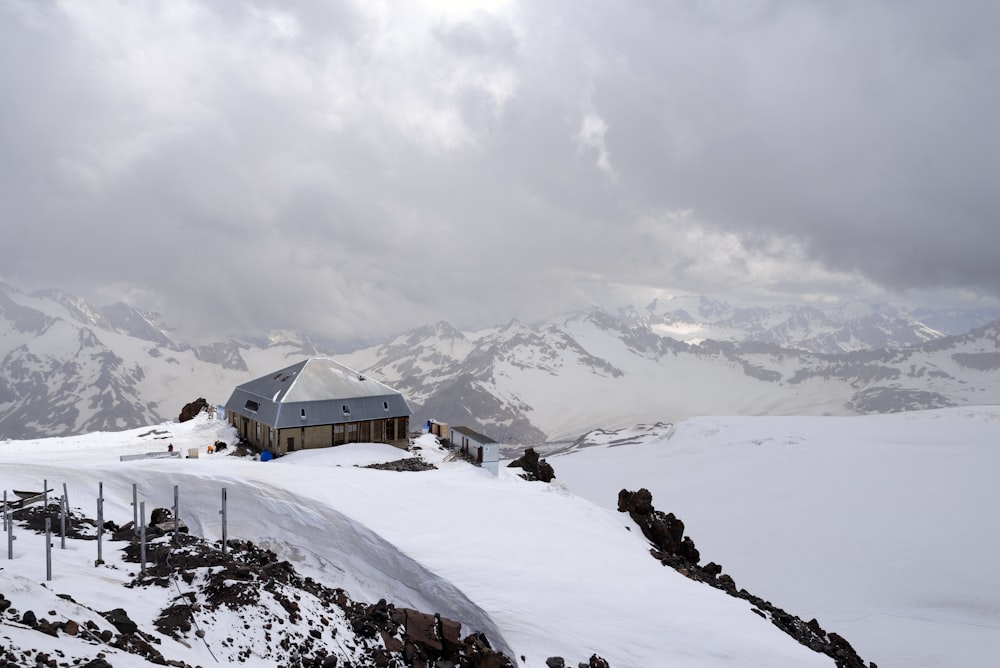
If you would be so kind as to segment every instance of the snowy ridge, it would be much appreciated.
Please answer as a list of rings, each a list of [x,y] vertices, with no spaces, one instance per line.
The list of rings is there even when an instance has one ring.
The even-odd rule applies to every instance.
[[[628,519],[576,497],[560,486],[526,482],[504,469],[498,477],[461,461],[448,462],[428,435],[419,439],[423,454],[439,468],[418,474],[355,468],[356,463],[400,456],[382,446],[363,444],[291,455],[265,464],[220,454],[205,456],[204,445],[219,437],[233,437],[225,425],[203,418],[181,425],[166,423],[157,428],[59,439],[3,442],[3,483],[33,490],[44,476],[56,489],[66,482],[72,507],[93,508],[98,482],[104,483],[106,517],[120,522],[131,518],[130,491],[134,481],[147,508],[171,505],[173,484],[181,490],[181,518],[194,534],[214,541],[220,536],[218,510],[220,487],[228,488],[228,536],[267,546],[302,573],[328,586],[342,586],[356,599],[379,599],[441,613],[462,622],[464,632],[483,631],[500,647],[509,647],[520,666],[543,666],[549,656],[564,656],[571,666],[597,652],[615,668],[681,664],[688,666],[830,666],[833,662],[794,642],[751,611],[748,604],[686,578],[649,558],[647,541],[627,527]],[[211,662],[204,647],[189,635],[189,646],[158,633],[152,622],[174,593],[119,587],[134,575],[135,565],[121,562],[110,570],[94,567],[88,545],[55,551],[54,577],[45,590],[70,594],[78,604],[98,611],[122,606],[144,632],[159,639],[163,655],[193,664]],[[39,599],[37,542],[19,528],[16,558],[2,561],[0,591],[21,611],[37,607],[40,599],[62,616],[87,617],[48,595]],[[209,641],[243,647],[243,636],[260,633],[239,616],[216,616],[207,635]],[[169,441],[182,451],[199,446],[201,458],[116,462],[118,455],[146,451]],[[52,653],[74,641],[4,628],[4,635],[21,646],[49,642]],[[115,655],[113,665],[148,665],[145,660]],[[104,629],[108,623],[89,617]]]

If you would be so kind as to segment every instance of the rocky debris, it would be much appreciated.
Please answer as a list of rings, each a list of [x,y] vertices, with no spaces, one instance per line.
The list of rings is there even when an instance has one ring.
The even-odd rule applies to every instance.
[[[338,659],[322,641],[328,621],[307,618],[304,610],[306,597],[312,597],[323,611],[341,610],[357,640],[357,647],[367,659],[362,665],[385,666],[403,665],[427,668],[448,665],[476,668],[513,668],[514,664],[504,655],[493,650],[485,636],[475,633],[462,640],[460,623],[443,617],[406,608],[397,608],[384,600],[371,605],[355,602],[341,589],[331,589],[311,579],[299,576],[290,562],[279,559],[274,552],[260,548],[248,541],[229,540],[227,555],[191,536],[179,536],[180,546],[147,568],[145,578],[138,578],[132,586],[152,584],[169,587],[171,577],[178,577],[189,585],[200,581],[200,598],[193,593],[178,598],[173,605],[163,610],[154,623],[160,633],[182,640],[191,632],[195,609],[201,619],[222,607],[235,611],[246,610],[273,644],[287,651],[292,647],[305,665],[338,666]],[[267,621],[267,613],[259,607],[267,596],[277,601],[286,614],[286,623]],[[132,561],[138,558],[137,553],[129,548],[125,559]],[[159,554],[155,545],[146,555]],[[305,657],[313,657],[311,665]]]
[[[371,464],[361,468],[367,468],[381,470],[385,470],[405,472],[417,472],[438,469],[435,465],[429,463],[418,457],[411,457],[383,463]]]
[[[195,418],[201,411],[210,412],[212,409],[205,398],[199,397],[198,399],[185,405],[182,409],[178,418],[178,422],[185,422]]]
[[[711,562],[704,566],[698,565],[700,555],[691,538],[683,536],[684,523],[672,513],[663,513],[653,508],[651,492],[643,488],[635,492],[622,489],[619,494],[618,512],[627,512],[654,546],[650,551],[653,557],[687,577],[721,590],[734,597],[749,601],[753,606],[752,611],[770,621],[780,629],[814,651],[832,657],[838,668],[878,668],[874,663],[866,664],[844,637],[823,630],[815,619],[806,622],[769,602],[742,589],[738,589],[732,577],[723,573],[721,565]]]
[[[515,668],[510,658],[493,649],[487,637],[477,632],[462,638],[461,623],[441,616],[395,606],[383,600],[371,605],[354,601],[341,589],[333,589],[297,573],[291,563],[248,541],[230,540],[224,555],[217,545],[185,533],[149,539],[146,548],[146,569],[124,586],[142,589],[160,587],[169,592],[180,591],[152,622],[158,634],[145,631],[123,607],[97,613],[107,621],[107,627],[70,620],[50,622],[32,611],[19,611],[0,593],[0,622],[14,623],[51,636],[81,636],[81,640],[138,656],[153,664],[192,668],[184,662],[164,656],[159,648],[162,634],[187,644],[211,641],[216,652],[228,652],[230,661],[244,663],[258,658],[274,665],[325,668],[403,667],[428,668]],[[37,650],[12,648],[6,655],[0,647],[0,665],[54,665],[47,656],[41,664],[36,661]],[[117,532],[118,539],[127,543],[122,550],[125,562],[139,563],[141,546],[133,537],[130,523]],[[224,609],[226,619],[243,618],[243,629],[233,625],[229,638],[205,634]],[[103,668],[110,665],[101,651],[94,656],[76,658],[72,664]],[[45,515],[44,509],[34,508],[18,513],[30,517],[33,526]]]
[[[25,528],[39,534],[45,534],[45,520],[50,519],[50,529],[53,536],[59,536],[61,531],[60,520],[60,502],[58,496],[50,495],[49,505],[36,505],[13,510],[14,519],[20,523]],[[66,515],[65,530],[65,537],[82,540],[96,540],[96,522],[75,512],[71,509]]]
[[[535,481],[549,482],[556,477],[552,466],[544,459],[540,459],[538,453],[532,448],[527,448],[522,456],[510,462],[507,467],[517,468],[521,468],[526,472],[520,476],[526,480]]]

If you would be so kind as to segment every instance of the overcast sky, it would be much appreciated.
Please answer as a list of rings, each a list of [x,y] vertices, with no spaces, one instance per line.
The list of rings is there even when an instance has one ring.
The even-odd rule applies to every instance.
[[[24,289],[59,287],[106,304],[117,300],[160,311],[171,322],[202,334],[301,328],[344,339],[389,333],[443,319],[465,327],[532,319],[590,305],[645,304],[655,295],[696,294],[788,302],[861,296],[891,301],[998,300],[1000,286],[1000,2],[987,1],[551,1],[249,2],[0,0],[0,276]]]

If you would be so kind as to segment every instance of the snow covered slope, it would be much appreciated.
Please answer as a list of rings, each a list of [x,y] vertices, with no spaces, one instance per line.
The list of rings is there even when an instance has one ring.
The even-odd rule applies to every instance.
[[[823,627],[846,636],[862,656],[884,668],[948,667],[977,668],[995,664],[1000,640],[1000,534],[996,531],[1000,494],[1000,406],[982,406],[864,417],[705,417],[686,420],[669,429],[658,427],[589,435],[570,454],[549,457],[558,478],[573,492],[611,509],[621,488],[648,487],[658,508],[681,517],[705,560],[716,560],[740,587],[763,592],[803,619],[815,616]]]
[[[542,667],[549,656],[562,656],[573,666],[597,652],[615,668],[646,668],[659,665],[767,667],[831,666],[833,661],[798,644],[751,611],[749,604],[686,578],[649,557],[647,541],[627,527],[629,518],[574,496],[561,487],[527,482],[505,470],[497,477],[461,461],[447,461],[430,436],[420,438],[428,460],[437,462],[438,470],[411,473],[355,468],[358,463],[399,456],[400,452],[369,444],[298,453],[265,464],[222,454],[206,455],[205,445],[232,433],[220,423],[201,418],[182,425],[167,423],[149,429],[57,439],[0,442],[0,480],[9,488],[37,489],[45,478],[55,490],[66,483],[72,507],[93,508],[99,481],[103,483],[107,518],[122,523],[131,519],[131,485],[135,483],[146,508],[172,505],[173,485],[180,487],[182,518],[194,533],[214,540],[220,536],[220,489],[227,488],[229,538],[250,539],[273,549],[303,573],[331,586],[343,586],[354,598],[386,598],[395,603],[438,612],[462,622],[466,631],[484,631],[496,646],[509,650],[521,666]],[[21,534],[13,561],[0,560],[0,590],[21,609],[39,599],[55,606],[53,594],[70,593],[76,602],[99,610],[130,605],[147,633],[156,605],[135,599],[149,594],[119,587],[122,575],[93,567],[94,554],[58,552],[53,580],[40,589],[42,551],[35,536]],[[182,452],[200,447],[200,458],[117,461],[120,455],[164,450],[167,442]],[[218,618],[206,638],[222,645],[225,637],[259,633],[235,618],[231,627]],[[163,650],[190,663],[207,662],[203,649],[163,638]]]

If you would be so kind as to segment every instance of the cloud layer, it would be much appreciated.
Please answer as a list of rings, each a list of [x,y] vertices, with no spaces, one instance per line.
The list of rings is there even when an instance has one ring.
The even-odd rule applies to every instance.
[[[297,327],[345,339],[376,335],[440,318],[471,327],[665,291],[796,299],[943,291],[1000,298],[1000,192],[993,182],[1000,172],[999,45],[988,32],[1000,19],[997,3],[723,2],[326,2],[225,4],[181,0],[161,3],[9,2],[0,6],[0,217],[0,274],[26,285],[65,287],[105,301],[120,299],[161,309],[169,319],[210,334]]]

